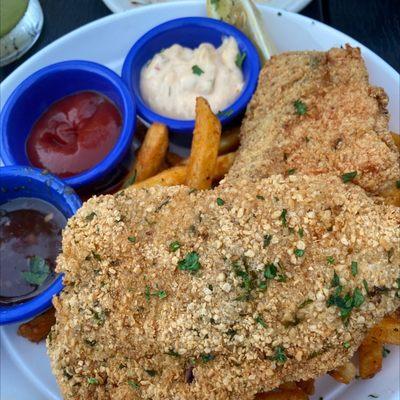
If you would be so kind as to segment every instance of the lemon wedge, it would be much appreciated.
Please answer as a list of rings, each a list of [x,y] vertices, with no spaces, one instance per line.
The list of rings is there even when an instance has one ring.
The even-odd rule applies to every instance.
[[[271,57],[272,55],[277,54],[277,49],[269,37],[265,29],[261,14],[254,4],[252,0],[207,0],[206,6],[207,8],[207,15],[212,18],[222,20],[234,26],[246,34],[256,46],[263,63]]]

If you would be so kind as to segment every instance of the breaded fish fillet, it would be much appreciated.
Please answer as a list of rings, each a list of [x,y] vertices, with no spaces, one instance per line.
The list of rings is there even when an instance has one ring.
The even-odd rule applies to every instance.
[[[326,171],[318,166],[312,171],[311,158],[305,169],[309,176],[296,172],[286,177],[288,168],[302,170],[298,164],[284,165],[282,159],[270,164],[268,159],[281,151],[274,129],[283,136],[284,119],[296,130],[303,122],[310,126],[310,115],[297,115],[288,109],[298,95],[285,95],[297,83],[287,79],[287,85],[273,84],[270,88],[271,98],[260,99],[264,88],[262,78],[256,96],[271,111],[262,115],[262,106],[254,100],[247,114],[243,132],[243,145],[237,162],[223,184],[212,191],[198,192],[182,187],[127,190],[114,196],[91,198],[69,222],[63,237],[63,251],[58,260],[58,271],[65,273],[65,289],[55,302],[57,322],[48,340],[49,354],[54,372],[65,399],[252,400],[255,393],[271,389],[284,382],[315,377],[342,364],[352,356],[369,328],[400,305],[398,281],[400,260],[400,208],[378,204],[359,187],[351,183],[345,184],[335,174],[356,170],[353,159],[342,169],[339,159],[346,161],[346,157],[326,156],[337,160],[324,166],[331,174],[313,174]],[[387,120],[382,109],[371,116],[374,134],[353,132],[373,160],[378,152],[389,157],[388,165],[375,164],[368,174],[363,168],[355,182],[376,194],[385,188],[385,180],[394,180],[397,159],[386,131]],[[299,53],[277,56],[269,65],[275,65],[271,79],[281,83],[289,76],[288,69],[295,75],[312,56],[333,64],[339,63],[356,81],[365,79],[365,70],[360,76],[352,49],[335,50],[326,53]],[[334,124],[365,127],[367,116],[355,118],[345,106]],[[323,130],[330,123],[321,115],[315,121],[315,138],[318,123]],[[333,90],[341,69],[326,78]],[[301,97],[311,114],[314,105],[304,93]],[[283,175],[270,175],[274,163]],[[296,159],[294,148],[287,157],[287,161]],[[340,91],[335,94],[338,108],[341,103]],[[322,149],[315,161],[321,166]],[[280,113],[280,107],[286,107],[289,113]],[[373,140],[364,142],[364,134]]]
[[[235,185],[210,191],[190,193],[190,189],[182,187],[163,188],[135,191],[90,199],[70,222],[64,234],[63,253],[58,260],[58,270],[65,273],[65,288],[56,304],[57,322],[48,344],[53,369],[65,399],[252,399],[255,393],[273,388],[283,382],[315,377],[338,366],[351,357],[368,329],[400,304],[400,299],[395,297],[400,259],[400,208],[376,205],[357,185],[343,185],[337,177],[322,175],[312,177],[294,175],[289,178],[274,176],[255,183],[244,180]],[[339,298],[348,294],[356,302],[347,311],[337,306]],[[353,276],[351,263],[356,263],[358,273]],[[364,280],[368,283],[369,294],[364,290]],[[216,198],[222,199],[224,204],[219,206]]]
[[[354,182],[373,194],[381,194],[393,186],[400,177],[400,161],[398,152],[388,130],[387,97],[383,89],[370,86],[368,80],[368,74],[359,50],[346,45],[346,49],[333,49],[327,52],[293,52],[273,57],[264,67],[261,73],[257,90],[247,110],[245,119],[241,129],[241,147],[236,161],[229,174],[229,180],[245,177],[263,177],[279,173],[284,174],[294,170],[308,174],[333,173],[340,175],[355,171],[357,172]]]

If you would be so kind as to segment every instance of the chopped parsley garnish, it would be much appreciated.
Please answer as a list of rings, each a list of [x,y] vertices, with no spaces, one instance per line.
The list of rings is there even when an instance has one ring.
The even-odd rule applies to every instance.
[[[220,111],[217,113],[217,116],[222,117],[228,117],[234,113],[233,109],[226,109],[228,110]]]
[[[170,251],[173,252],[177,251],[180,247],[181,246],[179,241],[174,241],[170,243],[169,248]]]
[[[98,311],[94,310],[92,310],[93,314],[93,318],[96,323],[101,326],[104,325],[104,324],[106,320],[106,312],[105,312],[102,310]]]
[[[192,251],[186,255],[184,259],[180,260],[178,263],[178,269],[182,271],[188,271],[194,274],[195,273],[201,268],[201,265],[199,261],[199,256],[197,252]]]
[[[146,369],[144,370],[149,376],[153,377],[157,375],[157,371],[153,370]]]
[[[192,71],[194,74],[199,76],[205,72],[197,65],[193,65],[192,67]]]
[[[305,115],[307,112],[307,107],[305,103],[300,100],[296,100],[294,103],[294,106],[297,114],[300,115]]]
[[[300,257],[304,256],[305,252],[305,250],[296,248],[294,251],[294,254],[297,256],[295,257]]]
[[[335,263],[335,260],[333,256],[328,256],[327,259],[327,263],[332,265],[333,264]]]
[[[289,175],[293,175],[296,171],[296,169],[294,168],[290,169],[287,171],[288,176]]]
[[[136,237],[134,236],[129,236],[128,239],[131,243],[136,243]]]
[[[341,176],[343,182],[346,183],[351,182],[357,175],[357,171],[354,171],[346,173]]]
[[[287,361],[287,357],[283,348],[284,347],[279,346],[275,348],[275,354],[273,358],[273,360],[277,361],[279,363],[283,363]]]
[[[264,235],[263,244],[263,246],[264,248],[268,247],[271,242],[272,238],[272,236],[273,235],[268,234]]]
[[[307,298],[309,299],[307,299],[301,303],[298,307],[298,309],[301,309],[314,302],[312,301],[314,300]]]
[[[303,228],[299,228],[298,233],[300,238],[303,238],[304,234],[304,232]]]
[[[93,251],[92,250],[92,254],[94,258],[98,261],[101,261],[101,256],[97,253]]]
[[[343,347],[346,349],[350,348],[350,343],[346,341],[346,342],[343,343]]]
[[[364,278],[363,281],[362,280],[364,288],[368,296],[369,293],[369,290],[368,283]]]
[[[98,379],[92,377],[88,377],[87,380],[88,383],[92,385],[97,385],[99,383]]]
[[[240,50],[237,54],[235,61],[235,64],[239,67],[237,68],[242,68],[242,65],[246,57],[246,52],[241,53]]]
[[[265,200],[265,197],[261,195],[256,195],[256,198],[260,200]]]
[[[337,286],[335,293],[330,296],[327,302],[327,306],[329,307],[334,305],[339,308],[341,317],[344,322],[347,322],[352,310],[355,308],[359,308],[364,302],[364,297],[359,288],[355,288],[355,289],[352,295],[349,291],[345,296],[341,296],[342,286]]]
[[[282,225],[285,226],[287,225],[287,220],[286,218],[287,214],[287,210],[285,209],[283,209],[280,215],[281,221],[282,221]]]
[[[354,261],[352,261],[351,264],[351,272],[353,276],[356,276],[358,272],[358,263]]]
[[[331,283],[331,287],[339,287],[340,285],[340,279],[337,273],[336,272],[335,270],[334,273]]]
[[[231,341],[233,338],[237,333],[238,332],[234,329],[230,328],[226,333],[230,338]]]
[[[128,380],[128,385],[132,387],[133,389],[137,390],[141,387],[140,386],[137,382],[130,380]]]
[[[167,352],[164,354],[174,357],[181,357],[179,356],[181,355],[174,350],[172,349]]]
[[[137,171],[135,168],[133,175],[124,183],[123,187],[124,189],[135,183],[137,175]]]
[[[88,221],[92,221],[93,219],[96,215],[96,213],[94,212],[92,212],[86,216],[85,219]]]
[[[146,285],[145,290],[145,297],[148,302],[149,302],[151,297],[157,297],[160,299],[166,298],[167,296],[167,295],[166,291],[162,290],[157,290],[153,292],[151,292],[150,287],[149,285]]]
[[[396,186],[399,190],[400,188],[400,180],[397,180],[396,182]]]
[[[214,9],[217,9],[219,4],[219,0],[211,0],[211,4],[216,8]]]
[[[205,354],[203,354],[202,353],[201,358],[204,363],[206,363],[215,359],[215,356],[213,354],[209,353]]]
[[[385,358],[389,355],[391,351],[385,347],[383,347],[382,350],[382,356]]]
[[[273,279],[276,277],[277,273],[277,267],[273,264],[269,264],[265,266],[264,273],[264,277],[267,279]]]
[[[285,282],[287,281],[287,277],[285,273],[281,273],[283,274],[278,274],[277,278],[275,279],[279,282]]]
[[[267,328],[267,325],[261,316],[257,316],[255,319],[255,321],[259,324],[264,328]]]
[[[222,199],[218,197],[216,200],[218,206],[221,206],[225,204],[225,201]]]
[[[29,271],[22,272],[22,275],[26,282],[30,283],[28,284],[39,286],[45,282],[50,273],[50,269],[48,264],[47,264],[46,260],[39,256],[34,256],[29,259]]]

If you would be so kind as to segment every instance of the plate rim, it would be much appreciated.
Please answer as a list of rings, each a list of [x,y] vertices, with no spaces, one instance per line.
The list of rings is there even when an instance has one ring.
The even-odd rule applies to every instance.
[[[39,51],[22,64],[5,79],[0,85],[0,90],[12,88],[16,85],[13,80],[18,77],[21,73],[27,75],[34,71],[24,71],[26,65],[37,58],[46,57],[46,53],[56,47],[62,46],[63,40],[68,40],[83,33],[99,26],[117,21],[121,18],[129,18],[130,13],[145,13],[147,10],[169,8],[182,3],[176,1],[159,4],[153,4],[148,6],[130,10],[125,13],[112,14],[91,22],[78,28],[59,38]],[[305,27],[307,23],[318,24],[320,29],[340,38],[341,43],[349,42],[354,46],[360,47],[363,53],[366,54],[378,64],[383,74],[388,74],[394,79],[400,80],[400,74],[384,60],[371,50],[356,40],[332,27],[308,17],[290,12],[285,11],[281,12],[288,18],[288,23],[301,20],[300,24]],[[27,369],[26,364],[16,363],[19,357],[13,357],[12,361],[21,372],[28,377],[36,389],[40,391],[50,399],[57,399],[41,382],[39,386],[37,377],[33,376],[30,370],[28,376],[24,373]],[[10,348],[15,351],[9,342],[8,338],[6,338],[6,346],[1,339],[1,349],[10,353]],[[199,5],[204,2],[194,0],[186,2],[189,6]],[[276,9],[266,5],[258,5],[261,8],[269,9],[271,13],[276,13]],[[7,336],[1,327],[1,337],[3,340]],[[3,100],[4,103],[8,95],[8,93]],[[395,396],[399,394],[398,390],[394,395]]]
[[[285,11],[292,12],[296,13],[299,12],[307,6],[313,0],[292,0],[293,4],[290,6],[286,8],[284,8]],[[126,11],[130,11],[130,9],[120,6],[117,5],[115,0],[102,0],[102,1],[111,12],[116,13],[124,12]],[[273,7],[267,4],[260,4],[260,5],[278,9],[278,7]],[[147,6],[152,5],[158,3],[151,3],[153,4],[144,5]],[[169,1],[167,2],[172,2],[173,0]]]

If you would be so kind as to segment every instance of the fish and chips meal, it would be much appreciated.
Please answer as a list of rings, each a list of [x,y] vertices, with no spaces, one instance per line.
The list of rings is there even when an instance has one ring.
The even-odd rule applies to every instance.
[[[194,137],[188,160],[169,151],[168,127],[156,122],[149,127],[123,189],[112,195],[92,196],[69,222],[63,233],[62,252],[58,257],[56,271],[64,274],[64,290],[54,299],[56,322],[46,340],[52,368],[65,399],[128,399],[303,400],[314,394],[314,379],[326,373],[345,385],[358,376],[367,380],[380,371],[389,344],[400,344],[400,275],[400,173],[399,138],[388,131],[387,97],[383,89],[371,86],[359,49],[348,46],[323,52],[291,52],[273,56],[262,68],[256,93],[249,104],[238,136],[238,127],[223,128],[204,97],[196,98]],[[351,359],[358,350],[359,368]]]

